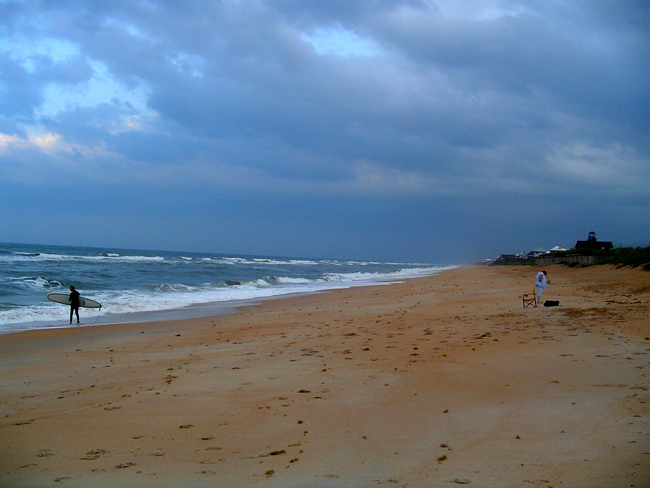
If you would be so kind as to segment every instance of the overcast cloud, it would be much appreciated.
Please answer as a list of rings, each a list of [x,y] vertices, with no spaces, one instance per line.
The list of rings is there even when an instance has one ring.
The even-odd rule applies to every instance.
[[[108,2],[101,0],[0,1],[0,241],[430,262],[464,262],[559,244],[569,247],[593,230],[599,238],[619,244],[647,245],[650,240],[650,183],[649,6],[647,1],[350,0],[304,1],[292,0],[150,1]]]

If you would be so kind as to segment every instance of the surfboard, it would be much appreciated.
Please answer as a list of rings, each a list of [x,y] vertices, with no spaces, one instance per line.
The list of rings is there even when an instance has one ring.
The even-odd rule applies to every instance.
[[[51,301],[67,305],[71,305],[70,304],[69,294],[59,293],[51,293],[46,296]],[[83,297],[79,297],[79,303],[80,307],[91,308],[101,308],[101,304],[91,299]]]

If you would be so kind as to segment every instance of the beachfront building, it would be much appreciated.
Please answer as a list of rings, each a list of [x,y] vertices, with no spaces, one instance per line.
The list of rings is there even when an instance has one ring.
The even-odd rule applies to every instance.
[[[499,259],[498,257],[497,262],[510,262],[519,259],[517,255],[515,254],[500,254]]]
[[[609,241],[597,241],[595,232],[591,231],[588,235],[588,239],[585,241],[580,240],[576,242],[575,249],[578,250],[603,250],[605,251],[613,249],[613,244]]]
[[[550,251],[541,248],[537,248],[528,252],[527,255],[528,259],[533,259],[538,257]]]
[[[560,245],[557,245],[549,250],[550,253],[561,252],[567,251],[569,250],[565,248]]]
[[[494,261],[486,264],[514,264],[520,262],[525,261],[536,258],[540,255],[549,252],[542,249],[537,250],[528,252],[522,252],[514,254],[502,254]]]

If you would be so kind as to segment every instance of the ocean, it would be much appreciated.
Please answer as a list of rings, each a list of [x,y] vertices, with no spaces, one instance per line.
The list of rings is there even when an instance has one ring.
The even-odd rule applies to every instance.
[[[113,324],[208,316],[231,312],[238,306],[291,294],[309,294],[335,289],[395,282],[403,279],[434,274],[448,267],[422,263],[396,263],[236,255],[225,254],[37,245],[0,243],[0,333],[69,326],[69,307],[49,301],[46,294],[54,292],[67,293],[72,284],[82,295],[102,303],[101,310],[80,308],[81,325]]]

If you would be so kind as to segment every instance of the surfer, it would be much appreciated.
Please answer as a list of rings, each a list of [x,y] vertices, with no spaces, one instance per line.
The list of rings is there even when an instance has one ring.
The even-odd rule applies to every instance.
[[[70,324],[72,324],[73,317],[73,313],[76,313],[77,320],[77,324],[80,324],[79,318],[80,294],[75,288],[72,284],[69,288],[70,292],[71,292],[69,296],[71,309],[70,310]]]

